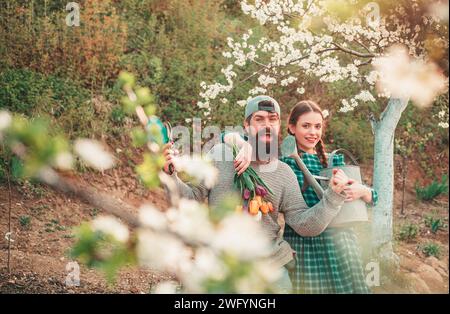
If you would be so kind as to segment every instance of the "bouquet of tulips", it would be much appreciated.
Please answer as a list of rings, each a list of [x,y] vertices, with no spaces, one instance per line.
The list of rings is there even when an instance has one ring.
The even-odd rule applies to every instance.
[[[272,203],[265,200],[265,197],[269,194],[273,194],[272,190],[268,187],[251,166],[249,166],[240,176],[235,172],[234,179],[234,187],[239,191],[243,201],[243,204],[236,207],[236,211],[240,212],[244,211],[254,216],[261,216],[261,214],[266,214],[274,210]],[[233,155],[235,159],[237,154],[237,150],[236,146],[233,146]]]

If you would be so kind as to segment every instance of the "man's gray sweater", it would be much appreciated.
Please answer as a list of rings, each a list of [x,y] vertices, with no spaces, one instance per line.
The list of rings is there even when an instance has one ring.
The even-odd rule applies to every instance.
[[[295,174],[287,164],[276,159],[264,164],[253,162],[251,165],[264,182],[269,186],[273,193],[266,196],[266,200],[273,204],[274,211],[262,215],[261,223],[264,231],[274,244],[274,250],[272,256],[274,263],[281,267],[290,262],[293,258],[292,250],[289,245],[280,235],[280,226],[277,220],[281,212],[284,216],[284,221],[300,235],[306,237],[316,236],[323,232],[331,221],[338,213],[345,199],[344,195],[336,193],[329,188],[325,191],[323,199],[313,207],[309,208],[304,200]],[[219,170],[218,180],[214,187],[210,189],[201,184],[195,186],[189,183],[183,183],[176,174],[172,175],[176,181],[178,189],[182,197],[193,199],[201,202],[207,199],[211,207],[216,205],[234,190],[233,184],[234,170],[232,151],[230,147],[225,144],[217,144],[206,155],[213,160],[214,166]]]

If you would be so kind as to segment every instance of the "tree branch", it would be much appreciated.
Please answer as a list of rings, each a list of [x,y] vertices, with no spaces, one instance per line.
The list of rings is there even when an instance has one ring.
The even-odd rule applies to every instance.
[[[356,40],[354,41],[357,43],[365,49],[368,53],[372,53],[368,47],[360,41]]]
[[[353,50],[343,47],[340,45],[336,43],[332,42],[331,44],[338,48],[338,49],[342,51],[350,54],[353,55],[363,58],[371,58],[375,57],[375,54],[371,53],[363,53]]]
[[[56,171],[49,167],[44,167],[39,173],[38,177],[40,181],[47,185],[51,188],[66,195],[74,196],[83,201],[103,210],[108,213],[117,217],[129,225],[134,228],[144,228],[163,235],[173,236],[185,244],[191,247],[196,247],[208,245],[206,241],[198,241],[185,238],[180,234],[171,230],[156,230],[146,225],[142,225],[138,218],[132,213],[139,211],[136,207],[112,197],[108,194],[101,192],[94,188],[79,185],[59,175]],[[171,178],[166,175],[164,178],[166,183]]]
[[[136,216],[130,213],[137,211],[137,208],[114,198],[108,194],[101,192],[94,188],[83,185],[83,187],[59,175],[56,171],[49,167],[44,167],[39,173],[39,179],[44,183],[53,189],[64,194],[77,197],[78,198],[113,215],[118,217],[133,227],[139,227],[140,225],[139,221]]]
[[[271,70],[275,67],[271,65],[265,65],[257,61],[253,60],[250,60],[259,65],[263,66],[263,68],[261,68],[257,71],[247,77],[239,82],[239,83],[243,83],[244,82],[263,71],[264,70]],[[289,62],[286,66],[291,65],[304,59],[308,58],[311,55],[309,54],[293,60]],[[325,48],[327,49],[319,50],[316,54],[321,54],[328,51],[333,51],[340,50],[337,48]],[[276,77],[281,79],[290,75],[292,73],[281,76]],[[301,69],[297,71],[295,72],[297,72],[301,70]]]

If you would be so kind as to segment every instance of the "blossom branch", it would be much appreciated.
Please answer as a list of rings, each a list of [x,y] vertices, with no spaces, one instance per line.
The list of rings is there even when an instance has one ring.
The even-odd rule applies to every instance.
[[[334,42],[330,43],[340,50],[346,53],[357,56],[363,58],[374,58],[375,56],[375,54],[371,53],[363,53],[350,49],[344,47]]]

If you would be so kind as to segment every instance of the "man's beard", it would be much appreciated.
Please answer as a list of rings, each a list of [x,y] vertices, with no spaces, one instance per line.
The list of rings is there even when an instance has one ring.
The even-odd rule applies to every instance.
[[[279,158],[279,135],[276,131],[269,127],[262,129],[255,135],[251,134],[248,135],[248,141],[251,145],[253,147],[252,160],[261,161],[267,161]],[[260,138],[266,136],[266,134],[270,134],[270,140],[268,143]]]

